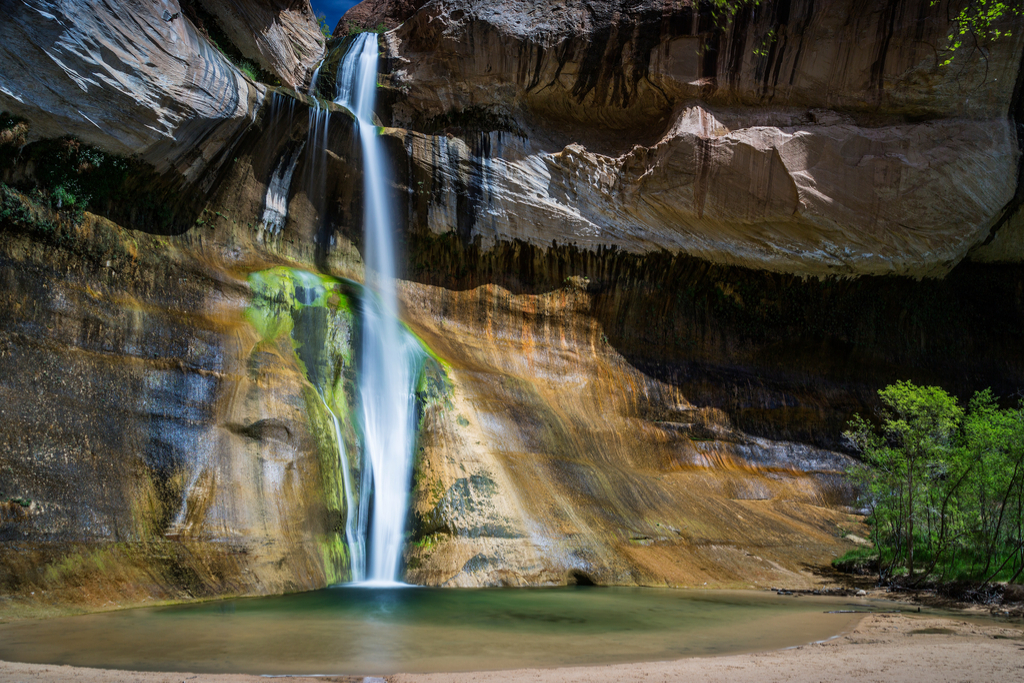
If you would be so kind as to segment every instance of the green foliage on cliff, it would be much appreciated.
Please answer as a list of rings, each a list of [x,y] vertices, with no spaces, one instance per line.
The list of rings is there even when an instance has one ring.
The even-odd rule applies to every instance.
[[[355,403],[354,340],[355,322],[343,282],[331,277],[282,266],[250,274],[248,281],[254,296],[244,315],[262,340],[250,353],[251,369],[258,367],[260,354],[266,351],[275,352],[283,340],[294,352],[296,361],[308,381],[302,392],[309,429],[317,443],[324,502],[330,522],[318,544],[329,583],[335,583],[349,578],[350,555],[344,541],[344,522],[347,506],[358,504],[345,499],[341,459],[358,452],[358,426],[352,414],[352,407]],[[358,471],[358,462],[347,465]]]
[[[949,43],[941,54],[940,65],[945,66],[951,64],[958,53],[965,49],[974,50],[983,47],[989,41],[1012,36],[1012,30],[1004,24],[1007,19],[1024,15],[1024,10],[1019,5],[999,0],[962,0],[958,3],[952,3],[952,8],[956,13],[951,19],[950,30],[948,36]],[[938,5],[939,0],[932,0],[932,6]]]
[[[948,45],[939,47],[939,66],[951,65],[958,55],[982,49],[992,41],[1013,36],[1013,30],[1007,21],[1024,16],[1024,9],[1019,0],[951,0],[948,4],[949,31],[947,36]],[[731,21],[739,10],[746,6],[755,6],[769,4],[764,0],[707,0],[718,25],[723,28]],[[769,47],[777,40],[775,29],[770,29],[753,51],[756,56],[767,56]],[[931,7],[938,6],[942,0],[930,0]]]
[[[321,12],[316,15],[319,28],[325,40],[329,40],[332,36],[332,30],[327,21],[327,17],[325,13]]]
[[[26,144],[28,125],[24,120],[5,113],[0,113],[0,171],[22,163],[31,170],[30,175],[18,182],[19,188],[51,208],[80,215],[82,210],[104,208],[109,201],[123,201],[128,199],[125,184],[129,176],[140,165],[136,160],[108,153],[82,143],[75,137],[69,136]]]
[[[138,158],[110,153],[83,143],[73,136],[43,139],[29,142],[29,122],[0,111],[0,179],[9,185],[8,190],[22,195],[35,206],[53,210],[62,222],[80,223],[86,210],[135,229],[165,234],[194,223],[194,216],[202,200],[200,195],[184,197],[167,176],[161,177],[150,164]],[[7,196],[8,219],[18,209]],[[20,221],[23,228],[39,222],[37,215],[34,221]]]
[[[30,209],[30,204],[14,189],[5,184],[0,184],[0,220],[4,223],[14,223],[23,227],[34,222],[36,218]]]
[[[878,391],[883,406],[878,427],[855,415],[846,434],[862,455],[862,462],[850,472],[860,484],[869,512],[868,521],[879,557],[879,578],[884,581],[899,577],[913,585],[926,579],[990,581],[1000,578],[1016,581],[1024,571],[1024,406],[1001,409],[989,389],[975,394],[966,409],[940,387],[921,387],[908,381],[896,383]]]
[[[348,413],[343,386],[344,370],[349,369],[349,382],[353,365],[353,335],[354,320],[350,304],[341,282],[337,279],[287,267],[279,267],[250,274],[249,282],[254,298],[244,314],[265,342],[274,342],[286,333],[308,380],[340,416]]]
[[[27,123],[23,118],[13,115],[8,112],[0,112],[0,172],[13,166],[19,155],[21,150],[27,142],[28,127]]]
[[[83,144],[73,137],[69,136],[61,139],[44,141],[30,147],[30,155],[35,164],[35,176],[42,189],[47,192],[52,208],[59,209],[83,210],[92,206],[102,206],[111,199],[123,199],[124,185],[134,164],[132,160],[107,153]]]
[[[139,247],[137,240],[131,233],[111,222],[99,220],[83,220],[82,212],[66,208],[59,211],[50,207],[42,192],[36,189],[30,194],[24,194],[5,184],[0,183],[0,230],[13,234],[29,235],[35,242],[67,251],[95,264],[104,264],[122,272],[128,272],[136,266]]]
[[[233,60],[236,65],[243,74],[251,80],[263,82],[268,82],[268,79],[263,70],[257,65],[249,60],[243,59]]]
[[[386,27],[383,23],[379,23],[376,27],[365,27],[359,26],[353,23],[349,23],[348,27],[349,29],[349,35],[355,35],[361,33],[375,33],[380,34],[386,32]]]

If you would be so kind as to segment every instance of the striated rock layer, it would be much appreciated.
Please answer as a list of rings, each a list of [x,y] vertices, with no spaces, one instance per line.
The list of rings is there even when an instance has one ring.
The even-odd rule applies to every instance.
[[[299,89],[304,85],[324,54],[324,41],[308,0],[264,0],[258,3],[251,0],[200,0],[201,4],[215,17],[227,36],[242,53],[279,78],[282,84],[293,89]]]
[[[465,241],[480,239],[485,248],[513,239],[537,245],[570,244],[588,250],[612,247],[639,254],[668,250],[719,263],[805,275],[899,274],[916,276],[945,274],[988,235],[991,225],[1014,194],[1017,161],[1016,144],[1011,125],[1005,120],[984,124],[949,120],[868,130],[852,126],[763,128],[713,135],[718,121],[707,111],[694,106],[665,138],[652,147],[637,147],[617,158],[596,154],[575,143],[553,153],[532,151],[532,145],[505,133],[481,134],[466,141],[408,134],[404,137],[425,197],[411,212],[410,223],[442,235],[454,226]],[[474,209],[460,208],[464,192]]]
[[[446,194],[468,192],[476,205],[471,218],[459,217],[459,235],[488,244],[518,238],[536,245],[567,243],[590,249],[612,245],[638,254],[664,249],[722,263],[800,274],[877,274],[942,275],[988,238],[1015,196],[1020,153],[1011,113],[1024,35],[1008,22],[1012,36],[978,49],[961,49],[945,67],[948,25],[945,3],[831,2],[776,0],[744,6],[730,19],[713,16],[709,5],[684,2],[575,2],[547,4],[461,1],[429,3],[386,38],[394,69],[392,125],[447,136],[406,139],[407,152],[432,180],[422,188],[433,197],[410,216],[411,225],[443,233],[452,222],[432,215],[452,210]]]
[[[115,5],[89,0],[4,0],[5,19],[0,26],[0,110],[31,120],[31,139],[72,136],[112,153],[140,158],[158,171],[208,191],[263,103],[267,87],[248,78],[184,16],[179,3],[132,0]],[[278,75],[287,86],[301,86],[322,54],[322,38],[304,1],[296,13],[272,3],[256,5],[247,2],[245,16],[232,15],[224,8],[226,30],[250,56]],[[210,3],[216,8],[227,7],[227,3]]]

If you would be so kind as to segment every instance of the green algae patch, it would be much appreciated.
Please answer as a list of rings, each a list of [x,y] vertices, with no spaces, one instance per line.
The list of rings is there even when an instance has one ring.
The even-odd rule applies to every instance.
[[[447,373],[451,368],[451,364],[437,353],[434,349],[429,346],[424,339],[408,326],[403,324],[405,330],[416,339],[423,351],[429,358],[440,366],[443,373]]]
[[[342,469],[346,467],[356,477],[360,466],[358,425],[352,411],[357,395],[355,356],[356,323],[348,293],[350,286],[346,281],[289,267],[277,267],[249,274],[248,280],[253,296],[244,316],[262,340],[252,352],[257,353],[262,345],[275,345],[286,338],[294,353],[295,360],[308,382],[302,391],[308,425],[316,442],[322,489],[321,500],[326,508],[327,524],[319,543],[326,579],[331,583],[338,583],[348,576],[350,569],[349,553],[344,541],[344,521],[348,506],[359,502],[345,500]]]
[[[244,314],[264,342],[274,342],[288,334],[297,359],[307,378],[339,418],[349,413],[350,398],[355,395],[354,380],[354,342],[355,320],[347,290],[348,284],[338,279],[288,267],[278,267],[250,274],[248,281],[253,292],[252,302]]]

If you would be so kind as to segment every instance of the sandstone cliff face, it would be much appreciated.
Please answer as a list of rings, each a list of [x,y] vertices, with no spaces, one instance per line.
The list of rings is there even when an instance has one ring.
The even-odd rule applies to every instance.
[[[215,178],[211,168],[224,161],[226,151],[251,121],[266,95],[265,87],[248,80],[182,16],[179,3],[133,0],[115,5],[87,0],[4,0],[5,19],[0,28],[0,109],[31,120],[33,138],[53,138],[72,135],[115,154],[139,156],[161,173],[170,172],[194,184]]]
[[[872,115],[986,118],[1006,115],[1018,68],[1020,40],[994,41],[984,51],[957,55],[959,69],[939,70],[935,54],[944,50],[950,25],[945,3],[880,1],[815,3],[802,0],[775,0],[747,4],[731,16],[715,16],[708,6],[683,0],[627,2],[600,0],[539,3],[516,0],[454,0],[430,2],[392,35],[402,54],[416,55],[419,59],[396,66],[407,75],[407,106],[426,113],[465,108],[469,104],[511,108],[519,105],[578,124],[597,124],[601,129],[639,132],[660,121],[652,136],[668,130],[673,104],[684,99],[700,99],[720,107],[730,105],[833,109]],[[431,87],[444,89],[431,95]]]
[[[334,504],[336,464],[327,418],[320,414],[288,335],[264,335],[243,317],[253,298],[245,277],[224,269],[224,260],[198,256],[192,239],[169,240],[126,230],[88,213],[78,225],[46,224],[45,212],[37,221],[7,224],[0,238],[0,261],[4,284],[0,363],[4,379],[0,392],[0,498],[19,500],[22,507],[0,519],[0,591],[10,596],[38,592],[43,603],[92,605],[156,598],[175,599],[237,593],[271,593],[316,588],[341,578],[345,553],[337,554],[333,527],[342,511]]]
[[[410,17],[429,0],[364,0],[345,12],[334,31],[334,36],[344,36],[355,30],[375,30],[382,25],[388,30],[394,29]]]
[[[283,85],[298,90],[304,85],[324,54],[324,41],[308,0],[265,0],[259,3],[248,0],[200,0],[205,8],[216,17],[228,37],[245,56],[255,60],[265,69],[277,76]]]
[[[943,274],[986,238],[1015,193],[1019,150],[1009,113],[1024,43],[1021,33],[980,50],[961,51],[949,67],[937,63],[949,32],[943,3],[836,2],[827,4],[782,0],[742,8],[728,24],[687,2],[613,3],[431,2],[387,38],[395,70],[392,124],[430,133],[443,131],[460,139],[416,138],[406,144],[415,162],[433,170],[431,193],[443,197],[410,216],[413,225],[444,230],[431,213],[449,211],[448,188],[467,187],[479,197],[481,221],[459,226],[464,239],[523,239],[534,244],[567,243],[589,249],[610,244],[639,254],[664,249],[718,262],[802,274]]]
[[[817,448],[753,437],[734,428],[723,412],[693,404],[680,389],[636,370],[609,341],[591,312],[591,297],[582,278],[573,278],[567,287],[536,295],[516,294],[494,284],[460,292],[410,285],[404,291],[409,322],[448,364],[449,402],[426,413],[421,438],[415,504],[417,542],[409,545],[408,579],[417,583],[464,586],[592,582],[602,584],[749,586],[778,584],[813,585],[804,567],[843,546],[837,530],[850,518],[840,507],[851,494],[839,475],[849,461],[845,456]]]
[[[463,140],[406,135],[406,143],[430,201],[420,203],[409,217],[414,226],[441,234],[455,226],[464,240],[481,239],[485,247],[516,238],[536,245],[571,244],[590,251],[610,246],[640,254],[663,250],[691,255],[714,262],[806,275],[902,274],[935,276],[944,274],[985,238],[1004,205],[1013,197],[1018,156],[1012,127],[1004,118],[986,124],[951,120],[869,129],[852,125],[761,127],[731,133],[707,110],[696,106],[683,112],[672,131],[652,147],[639,146],[617,157],[595,154],[575,142],[556,152],[543,152],[509,134],[479,134]],[[473,216],[451,220],[464,187],[477,198]]]

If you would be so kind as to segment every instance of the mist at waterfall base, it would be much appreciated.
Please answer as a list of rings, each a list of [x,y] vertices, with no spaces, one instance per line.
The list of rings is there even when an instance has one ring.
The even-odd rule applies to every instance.
[[[283,596],[223,601],[171,607],[138,609],[0,625],[1,660],[139,670],[269,674],[384,675],[400,672],[443,672],[621,663],[770,650],[822,640],[849,629],[863,615],[849,610],[892,610],[892,605],[864,600],[803,596],[798,599],[764,592],[598,587],[466,589],[342,588]]]

